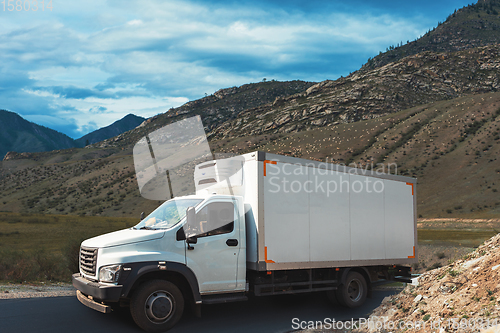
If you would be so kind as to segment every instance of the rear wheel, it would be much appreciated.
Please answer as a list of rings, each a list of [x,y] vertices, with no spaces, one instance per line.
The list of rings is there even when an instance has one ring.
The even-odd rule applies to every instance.
[[[367,287],[367,283],[363,275],[354,271],[352,271],[347,274],[347,277],[344,284],[342,285],[336,290],[335,295],[338,302],[342,305],[346,307],[353,308],[361,306],[365,302],[367,295],[368,288]]]
[[[184,308],[184,301],[183,296],[179,288],[169,281],[161,280],[152,280],[141,285],[132,296],[130,304],[131,315],[138,326],[144,330],[150,332],[163,332],[168,330],[174,326],[181,318]]]

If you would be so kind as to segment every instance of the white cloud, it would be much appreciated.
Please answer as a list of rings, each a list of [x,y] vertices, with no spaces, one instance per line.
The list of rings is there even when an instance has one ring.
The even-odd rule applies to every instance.
[[[135,26],[143,24],[144,23],[140,20],[135,19],[135,20],[128,21],[127,24],[130,25]]]

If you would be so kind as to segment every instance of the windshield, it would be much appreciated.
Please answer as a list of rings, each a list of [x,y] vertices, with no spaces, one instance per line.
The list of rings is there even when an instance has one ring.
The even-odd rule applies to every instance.
[[[167,229],[172,227],[181,221],[185,217],[187,208],[190,207],[195,207],[204,200],[201,199],[174,199],[165,202],[133,228],[138,229]]]

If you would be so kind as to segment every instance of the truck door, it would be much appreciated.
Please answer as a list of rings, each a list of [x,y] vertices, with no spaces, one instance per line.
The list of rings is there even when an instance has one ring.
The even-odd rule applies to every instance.
[[[186,264],[195,273],[198,280],[201,293],[205,293],[225,291],[234,291],[236,287],[238,260],[240,248],[239,225],[238,216],[235,203],[232,201],[219,201],[215,202],[210,202],[197,211],[194,223],[186,224],[184,228],[187,237],[193,236],[196,237],[196,244],[189,244],[186,251]]]

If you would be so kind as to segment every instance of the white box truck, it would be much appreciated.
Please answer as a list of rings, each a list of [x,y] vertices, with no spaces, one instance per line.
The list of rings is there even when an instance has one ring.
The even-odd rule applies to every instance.
[[[133,228],[88,239],[81,244],[80,271],[72,276],[78,299],[87,306],[105,313],[110,312],[113,306],[129,306],[134,321],[143,329],[150,332],[167,331],[182,317],[184,306],[190,304],[200,316],[200,305],[246,300],[249,293],[258,296],[323,291],[344,306],[355,307],[362,305],[373,284],[381,279],[410,282],[411,269],[408,265],[417,261],[416,196],[416,179],[262,152],[254,152],[232,158],[201,163],[195,169],[196,194],[175,198],[165,202]]]

